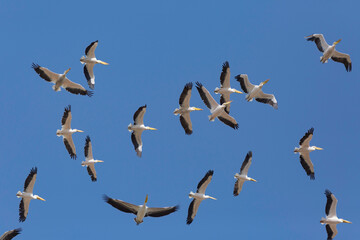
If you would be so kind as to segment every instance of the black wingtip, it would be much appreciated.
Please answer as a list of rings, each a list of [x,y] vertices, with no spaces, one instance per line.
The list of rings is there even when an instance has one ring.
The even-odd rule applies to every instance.
[[[92,97],[94,93],[94,92],[90,90],[86,90],[86,94],[87,96]]]
[[[186,84],[185,87],[187,89],[192,89],[193,85],[193,84],[194,83],[190,82]]]
[[[313,126],[312,129],[311,127],[308,131],[308,133],[313,134],[314,130]]]
[[[32,66],[30,66],[34,69],[36,69],[40,67],[38,64],[32,63]]]
[[[30,172],[30,174],[37,174],[37,167],[33,167]]]
[[[88,134],[86,137],[86,143],[89,143],[91,140]]]
[[[108,203],[110,198],[105,194],[104,193],[102,197],[104,201]]]
[[[189,225],[191,224],[193,220],[191,219],[187,219],[186,224]]]
[[[252,151],[250,151],[246,154],[250,157],[252,157]]]
[[[203,86],[200,82],[196,82],[196,86],[198,89],[202,87]]]
[[[326,197],[330,197],[332,193],[330,190],[326,189],[325,192]]]
[[[314,173],[312,173],[308,176],[310,176],[310,180],[315,180],[315,177]]]
[[[207,174],[212,176],[214,174],[214,170],[210,170],[205,174]]]
[[[223,71],[225,71],[228,67],[229,69],[229,62],[227,61],[225,61],[222,66],[223,67]]]

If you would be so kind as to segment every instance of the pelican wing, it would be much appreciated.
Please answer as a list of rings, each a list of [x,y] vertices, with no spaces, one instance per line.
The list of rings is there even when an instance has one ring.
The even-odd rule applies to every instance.
[[[142,131],[133,131],[131,135],[131,139],[138,157],[141,157],[142,155],[142,141],[141,137]]]
[[[327,240],[331,240],[336,236],[338,232],[336,226],[336,224],[326,224],[326,229],[328,236]]]
[[[300,140],[299,143],[300,146],[305,147],[305,148],[310,146],[310,142],[313,136],[314,128],[310,128]]]
[[[97,181],[97,177],[95,168],[94,164],[89,164],[87,167],[87,169],[88,173],[91,178],[91,179],[93,182]]]
[[[325,39],[324,38],[323,34],[313,34],[311,35],[307,37],[306,36],[308,42],[309,41],[313,41],[315,42],[317,47],[321,52],[325,52],[326,50],[329,46]]]
[[[190,117],[190,113],[185,113],[181,115],[180,116],[180,122],[185,131],[185,132],[187,135],[191,135],[193,131],[192,130],[192,123]]]
[[[33,188],[36,180],[37,174],[37,167],[35,167],[31,169],[30,172],[25,181],[24,188],[24,192],[29,193],[33,193]]]
[[[327,198],[327,201],[325,209],[326,216],[329,218],[334,217],[336,216],[336,212],[337,200],[333,194],[328,190],[327,191],[326,189],[325,194]]]
[[[256,86],[252,84],[251,84],[249,80],[248,81],[248,77],[247,74],[243,74],[235,76],[235,79],[239,82],[242,89],[245,93],[250,93],[253,89]]]
[[[82,85],[75,83],[71,81],[67,78],[66,77],[62,85],[64,89],[71,93],[75,94],[86,95],[90,97],[94,94],[92,93],[94,92],[86,90]]]
[[[196,87],[199,93],[201,98],[205,104],[211,111],[213,110],[219,105],[214,99],[209,92],[201,83],[197,82],[196,83]]]
[[[138,109],[133,116],[134,124],[137,125],[143,125],[143,121],[144,115],[146,111],[147,105],[145,105],[138,108]]]
[[[253,152],[249,151],[246,156],[244,161],[243,162],[243,163],[240,170],[240,175],[247,175],[248,173],[248,171],[252,161],[252,153]]]
[[[235,119],[225,112],[225,110],[223,110],[218,117],[218,119],[224,123],[225,124],[233,128],[234,129],[238,129],[238,124]]]
[[[95,79],[94,73],[93,72],[93,68],[95,64],[93,63],[86,63],[83,68],[84,74],[87,80],[88,86],[92,89],[94,89]]]
[[[29,209],[29,205],[31,200],[30,198],[22,198],[21,202],[20,200],[19,211],[19,222],[23,222],[25,221],[28,214]]]
[[[108,196],[104,195],[103,198],[105,201],[106,202],[111,205],[115,208],[123,212],[137,214],[139,207],[139,206],[128,203],[121,200],[109,198]]]
[[[220,77],[220,81],[222,89],[223,88],[230,88],[230,69],[228,61],[227,61],[223,63],[222,67],[222,71]]]
[[[160,217],[165,216],[174,212],[178,210],[179,206],[173,206],[173,207],[155,208],[147,208],[147,211],[145,217],[149,216],[152,217]]]
[[[183,90],[180,96],[179,101],[179,105],[184,108],[189,108],[190,105],[189,104],[191,96],[192,88],[193,85],[192,82],[190,82],[185,85]]]
[[[352,63],[349,55],[347,54],[342,53],[335,50],[331,58],[335,61],[338,62],[343,63],[346,69],[346,71],[350,72],[352,69]]]
[[[235,182],[233,194],[234,196],[238,196],[242,189],[243,185],[245,181],[241,179],[237,179],[237,181]]]
[[[90,160],[93,159],[92,147],[91,140],[89,136],[87,136],[86,139],[84,150],[84,152],[86,160]]]
[[[197,189],[197,193],[205,194],[206,189],[208,185],[211,181],[214,171],[213,170],[209,170],[198,184]]]
[[[259,102],[271,105],[274,109],[278,109],[278,106],[277,101],[274,95],[272,94],[266,94],[261,91],[263,90],[260,90],[257,95],[256,94],[255,100]]]
[[[33,63],[32,66],[32,67],[41,78],[49,82],[56,83],[60,76],[60,74],[55,73],[46,68],[42,67],[37,64]]]
[[[302,166],[306,172],[309,177],[310,175],[310,179],[313,180],[315,179],[314,172],[313,162],[312,164],[308,151],[307,153],[301,154],[300,157],[300,162]]]
[[[72,139],[72,135],[70,134],[65,134],[67,135],[63,135],[63,141],[66,148],[69,154],[72,159],[76,159],[77,158],[76,153],[76,149]]]
[[[94,53],[96,48],[98,44],[98,40],[97,40],[93,42],[90,45],[89,44],[85,50],[85,55],[89,58],[95,58],[95,53]]]
[[[193,200],[190,204],[188,210],[187,222],[186,222],[188,225],[191,224],[194,219],[196,215],[200,204],[202,200],[200,199],[193,199]]]
[[[71,129],[71,122],[72,118],[71,109],[71,105],[67,105],[69,106],[65,108],[63,116],[61,121],[62,129]]]
[[[230,94],[231,93],[227,92],[223,94],[222,93],[220,99],[220,103],[221,105],[226,102],[229,102],[230,100]],[[229,114],[230,110],[230,104],[228,104],[224,109],[225,112]]]
[[[10,240],[19,234],[21,234],[19,233],[23,230],[20,228],[12,230],[11,230],[4,233],[0,238],[0,240]]]

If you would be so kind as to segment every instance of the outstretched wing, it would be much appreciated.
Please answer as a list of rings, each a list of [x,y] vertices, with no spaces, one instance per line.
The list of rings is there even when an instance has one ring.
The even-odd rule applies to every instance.
[[[85,55],[89,58],[95,58],[95,53],[94,53],[96,48],[98,44],[98,40],[97,40],[93,42],[89,45],[87,47],[85,51]]]
[[[33,69],[38,73],[41,78],[49,82],[56,83],[60,76],[60,74],[55,73],[46,68],[42,67],[37,64],[33,63],[32,66]]]
[[[86,95],[90,97],[93,95],[93,91],[86,90],[82,85],[75,83],[71,81],[67,78],[66,77],[62,85],[64,89],[73,94],[75,94]]]
[[[106,202],[115,208],[123,212],[137,214],[139,207],[139,206],[129,203],[125,202],[121,200],[109,198],[107,195],[104,195],[103,198],[105,202]]]
[[[272,94],[266,94],[261,91],[263,90],[260,90],[257,95],[256,94],[255,100],[259,102],[271,105],[274,109],[278,109],[278,106],[277,101],[274,95]]]
[[[149,216],[152,217],[160,217],[165,216],[174,212],[178,210],[179,206],[173,206],[173,207],[155,208],[147,208],[147,211],[145,217]]]
[[[185,131],[185,132],[187,135],[191,135],[193,131],[192,130],[192,123],[190,117],[190,113],[185,113],[180,115],[180,122]]]
[[[308,151],[307,153],[301,154],[300,157],[300,162],[302,166],[306,172],[306,173],[310,178],[312,180],[316,179],[315,178],[314,173],[314,169],[313,164],[311,160]]]
[[[235,79],[239,82],[242,89],[245,93],[250,93],[253,89],[255,86],[249,82],[247,74],[242,74],[240,75],[235,76]]]
[[[306,37],[307,39],[307,41],[311,41],[315,42],[316,45],[319,50],[319,51],[323,52],[327,51],[326,50],[329,46],[324,38],[323,34],[313,34],[311,35]]]
[[[352,63],[349,55],[347,54],[342,53],[335,50],[331,58],[335,61],[338,62],[343,63],[346,69],[346,71],[350,72],[352,69]]]

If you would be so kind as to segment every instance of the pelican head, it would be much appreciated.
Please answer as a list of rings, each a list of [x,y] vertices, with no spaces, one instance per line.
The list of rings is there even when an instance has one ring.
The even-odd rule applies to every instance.
[[[316,150],[323,150],[323,148],[318,147],[314,146],[312,147]]]
[[[37,195],[34,195],[34,198],[42,201],[44,201],[46,200]]]
[[[158,130],[155,128],[149,127],[145,127],[147,131],[148,130]]]
[[[259,86],[261,87],[266,84],[269,80],[268,78],[266,81],[265,79],[265,81],[260,83]]]
[[[341,219],[343,223],[347,223],[352,224],[352,222],[342,219]]]
[[[65,75],[72,69],[70,68],[64,71],[64,75]]]
[[[339,43],[340,43],[342,39],[340,39],[332,44],[335,46]]]

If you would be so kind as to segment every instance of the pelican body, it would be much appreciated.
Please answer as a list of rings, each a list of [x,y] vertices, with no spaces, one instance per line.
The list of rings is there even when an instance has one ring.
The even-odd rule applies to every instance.
[[[87,47],[85,51],[85,56],[82,56],[80,60],[81,63],[84,64],[84,74],[87,80],[88,84],[91,89],[94,89],[95,81],[95,76],[93,72],[93,68],[95,64],[97,64],[110,65],[107,63],[97,59],[95,56],[95,50],[98,44],[98,40],[93,42],[88,46]]]
[[[168,207],[158,208],[151,208],[146,206],[148,199],[148,195],[146,195],[145,201],[143,205],[136,205],[129,203],[125,202],[121,200],[109,198],[108,196],[104,195],[104,197],[103,197],[105,201],[106,202],[119,210],[123,212],[135,214],[136,216],[134,220],[138,226],[140,224],[143,222],[143,218],[148,216],[153,217],[160,217],[165,216],[174,212],[178,210],[179,206]]]
[[[24,222],[26,219],[28,214],[30,201],[34,199],[44,201],[46,200],[40,197],[41,196],[35,195],[33,194],[33,190],[37,175],[37,168],[36,167],[32,168],[28,176],[25,181],[24,188],[24,192],[18,191],[16,195],[17,197],[22,199],[20,203],[19,210],[19,222]]]
[[[337,217],[336,210],[337,203],[338,201],[332,193],[327,189],[326,188],[325,193],[327,200],[326,206],[325,208],[326,218],[321,218],[320,222],[322,225],[326,224],[326,229],[328,236],[328,240],[332,239],[336,236],[338,232],[336,226],[337,224],[342,223],[347,223],[351,224],[351,222]]]
[[[72,118],[71,109],[71,105],[69,105],[69,106],[65,108],[63,116],[61,122],[62,126],[61,130],[57,130],[56,134],[59,138],[62,135],[64,144],[71,158],[75,159],[77,158],[76,153],[76,149],[72,139],[72,134],[78,132],[84,132],[81,130],[75,129],[71,129],[71,122]]]
[[[91,179],[93,182],[97,181],[97,176],[94,164],[97,163],[104,162],[101,160],[94,160],[94,159],[92,151],[92,145],[91,140],[89,136],[87,136],[86,139],[84,149],[85,161],[81,161],[83,162],[81,164],[84,168],[86,165],[89,176],[90,174]]]
[[[242,187],[245,181],[250,181],[257,182],[256,180],[247,176],[249,168],[251,164],[252,160],[252,153],[253,152],[249,151],[246,156],[241,167],[240,172],[235,174],[234,177],[236,180],[234,187],[233,195],[236,196],[238,196],[242,189]]]
[[[352,64],[350,56],[347,54],[342,53],[337,51],[336,50],[335,48],[338,43],[340,43],[341,39],[335,42],[331,45],[328,44],[325,39],[323,35],[324,34],[312,34],[312,35],[305,37],[308,41],[314,41],[318,48],[320,52],[323,52],[323,56],[320,57],[320,62],[323,63],[327,63],[330,58],[335,61],[338,62],[343,63],[346,69],[349,73],[352,69]]]

